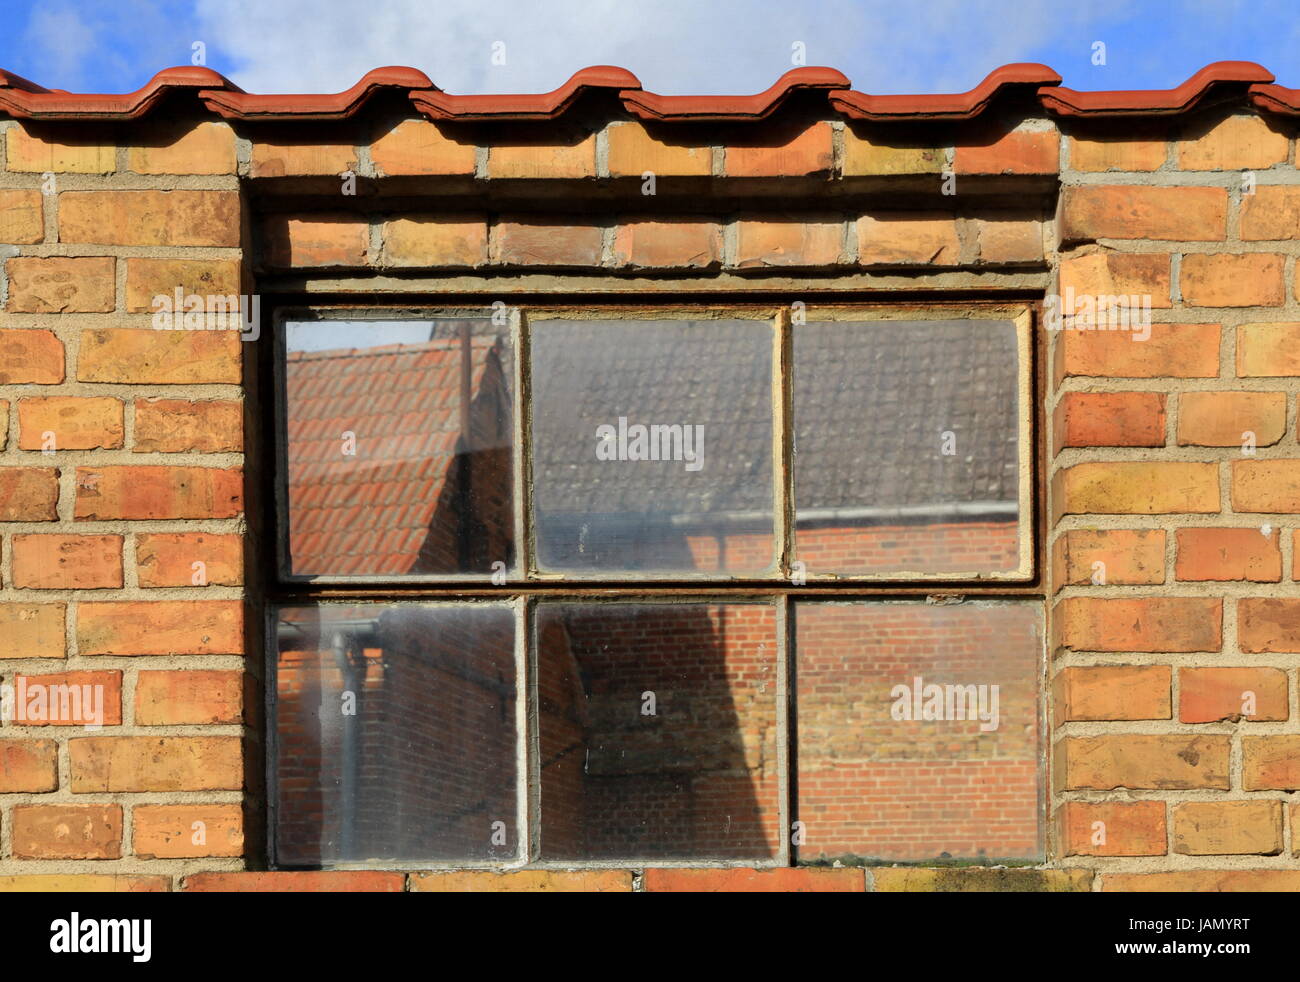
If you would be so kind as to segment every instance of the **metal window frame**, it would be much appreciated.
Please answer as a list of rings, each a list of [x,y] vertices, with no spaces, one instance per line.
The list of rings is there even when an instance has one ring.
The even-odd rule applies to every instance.
[[[515,546],[513,577],[498,587],[484,574],[424,574],[397,576],[291,577],[281,562],[288,541],[286,417],[284,374],[286,322],[309,314],[332,320],[431,320],[490,314],[493,298],[469,295],[407,297],[295,293],[272,297],[263,310],[263,337],[270,333],[274,343],[262,347],[257,377],[274,410],[263,421],[263,438],[274,464],[273,493],[266,495],[261,521],[277,546],[263,551],[260,575],[266,586],[266,849],[271,868],[282,868],[275,857],[278,735],[275,710],[277,648],[272,611],[282,605],[342,602],[358,604],[497,602],[510,605],[515,613],[518,859],[508,862],[346,862],[311,868],[457,870],[685,868],[776,868],[798,864],[789,833],[797,817],[798,747],[793,604],[811,601],[923,600],[934,595],[1034,601],[1045,607],[1043,510],[1046,499],[1043,403],[1046,354],[1039,296],[890,297],[831,294],[809,304],[810,320],[1011,320],[1017,328],[1020,475],[1019,488],[1020,563],[1016,572],[960,577],[945,574],[876,576],[813,575],[797,586],[789,578],[794,555],[792,325],[789,305],[758,293],[699,296],[528,295],[509,304],[513,379],[512,499]],[[681,575],[536,575],[531,502],[531,451],[530,318],[540,313],[542,319],[706,319],[711,310],[718,319],[765,319],[738,317],[739,311],[766,311],[773,328],[773,467],[775,571],[769,576]],[[612,860],[542,860],[540,852],[540,763],[537,752],[536,607],[547,600],[574,602],[768,603],[776,615],[778,816],[782,832],[776,857],[750,860],[669,860],[647,857]],[[1047,664],[1045,635],[1038,708],[1042,763],[1039,769],[1040,838],[1046,851]]]

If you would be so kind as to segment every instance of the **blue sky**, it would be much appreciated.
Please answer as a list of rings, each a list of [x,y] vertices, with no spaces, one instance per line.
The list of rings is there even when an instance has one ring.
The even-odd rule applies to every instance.
[[[440,87],[453,92],[548,91],[585,64],[617,64],[636,72],[647,89],[668,93],[747,93],[764,89],[791,65],[795,42],[803,44],[807,63],[830,65],[844,71],[859,89],[875,92],[961,91],[971,87],[993,67],[1011,61],[1039,61],[1053,66],[1073,88],[1170,88],[1211,60],[1254,60],[1273,70],[1281,83],[1300,87],[1300,0],[829,0],[364,0],[0,0],[0,66],[51,88],[117,93],[138,88],[160,67],[191,63],[195,41],[205,46],[205,63],[251,92],[336,91],[348,87],[369,68],[399,63],[423,69]],[[1105,65],[1092,65],[1093,44],[1105,43]],[[498,41],[504,45],[504,64],[493,64]]]

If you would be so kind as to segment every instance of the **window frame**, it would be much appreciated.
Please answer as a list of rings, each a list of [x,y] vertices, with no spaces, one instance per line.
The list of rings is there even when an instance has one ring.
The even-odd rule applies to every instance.
[[[512,350],[513,411],[512,486],[516,578],[497,586],[485,573],[295,577],[287,574],[288,527],[285,362],[286,322],[305,320],[431,320],[489,314],[497,298],[480,295],[355,295],[297,292],[268,295],[263,310],[263,336],[271,334],[272,344],[259,346],[257,371],[264,413],[259,438],[275,470],[254,530],[270,537],[271,547],[259,549],[258,578],[263,585],[265,664],[264,716],[266,853],[271,869],[517,870],[521,869],[778,868],[800,865],[789,833],[798,816],[794,604],[801,602],[891,601],[954,597],[1039,603],[1045,622],[1049,599],[1044,579],[1046,478],[1044,391],[1047,339],[1042,328],[1041,294],[922,299],[836,295],[806,300],[808,321],[1002,320],[1016,325],[1018,368],[1020,560],[1017,570],[966,577],[898,574],[869,576],[809,573],[803,583],[792,583],[794,513],[792,456],[793,329],[789,303],[761,293],[653,296],[519,294],[507,303]],[[537,574],[531,515],[531,445],[528,323],[536,319],[745,319],[764,310],[773,325],[773,453],[775,570],[766,577],[715,574],[648,577],[640,573]],[[309,866],[281,866],[276,855],[279,741],[276,715],[277,607],[337,603],[383,605],[410,601],[453,604],[492,601],[512,606],[515,618],[518,856],[507,862],[351,861]],[[775,610],[778,802],[779,839],[775,856],[764,859],[625,859],[545,860],[540,855],[540,762],[538,754],[536,607],[545,601],[614,603],[760,602]],[[1038,680],[1040,835],[1046,848],[1048,725],[1048,645],[1045,632]]]

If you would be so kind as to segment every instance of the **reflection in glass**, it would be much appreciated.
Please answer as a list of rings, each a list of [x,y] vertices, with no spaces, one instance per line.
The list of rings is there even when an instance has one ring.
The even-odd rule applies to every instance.
[[[352,861],[425,861],[450,863],[513,859],[517,853],[514,619],[512,610],[500,605],[360,604],[280,608],[277,621],[275,797],[276,856],[280,866],[323,865]]]
[[[779,841],[775,613],[770,605],[685,603],[653,604],[541,604],[536,629],[541,775],[541,855],[543,860],[623,860],[643,858],[684,860],[761,859],[776,856]]]
[[[795,613],[798,772],[797,817],[807,832],[797,856],[802,863],[927,862],[950,859],[1037,860],[1044,856],[1040,820],[1042,756],[1039,698],[1043,646],[1040,603],[987,601],[938,606],[921,602],[797,603]]]
[[[808,573],[871,574],[975,574],[1019,568],[1019,449],[1021,444],[1016,325],[1004,321],[809,322],[793,327],[793,379],[795,548]]]
[[[773,335],[770,323],[734,320],[662,321],[534,321],[531,327],[531,360],[534,506],[539,567],[559,571],[761,572],[773,563],[772,415],[771,390]]]
[[[490,573],[495,561],[513,565],[511,352],[509,329],[480,318],[428,322],[308,322],[288,324],[285,372],[290,574],[299,576]]]

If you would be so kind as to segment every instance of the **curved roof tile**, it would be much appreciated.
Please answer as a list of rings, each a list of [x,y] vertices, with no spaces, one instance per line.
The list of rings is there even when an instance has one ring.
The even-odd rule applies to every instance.
[[[854,91],[831,93],[830,105],[849,118],[874,121],[909,120],[966,120],[978,115],[1006,90],[1031,86],[1036,89],[1060,85],[1061,77],[1048,66],[1035,63],[1017,63],[1003,66],[993,71],[976,87],[964,93],[915,95],[875,95]]]
[[[835,69],[823,67],[800,67],[788,71],[772,86],[763,92],[748,96],[699,96],[683,95],[665,96],[638,90],[621,92],[622,103],[629,112],[645,120],[674,121],[688,120],[707,121],[762,119],[769,115],[797,90],[847,90],[851,84],[848,78]]]
[[[1220,61],[1206,66],[1178,87],[1164,90],[1098,91],[1083,92],[1064,87],[1040,90],[1040,101],[1048,111],[1062,116],[1081,117],[1102,117],[1136,115],[1170,115],[1188,111],[1204,100],[1215,89],[1252,87],[1257,83],[1271,83],[1274,79],[1272,73],[1256,63],[1243,61]]]
[[[409,67],[391,66],[372,70],[348,90],[333,94],[250,94],[232,87],[228,90],[208,89],[199,92],[199,97],[207,108],[225,118],[245,120],[272,119],[330,120],[350,118],[376,93],[385,89],[410,91],[434,90],[434,84],[424,73]]]
[[[642,84],[632,72],[613,66],[592,66],[578,71],[564,84],[551,92],[539,94],[470,95],[452,95],[436,89],[411,92],[411,100],[423,114],[434,120],[454,119],[465,120],[549,120],[559,116],[589,90],[610,89],[623,93],[640,90]]]
[[[181,66],[160,70],[147,84],[135,92],[124,94],[78,94],[46,89],[0,68],[0,110],[15,118],[59,120],[132,120],[145,115],[170,89],[227,89],[236,92],[240,91],[234,84],[213,70],[200,66]]]

